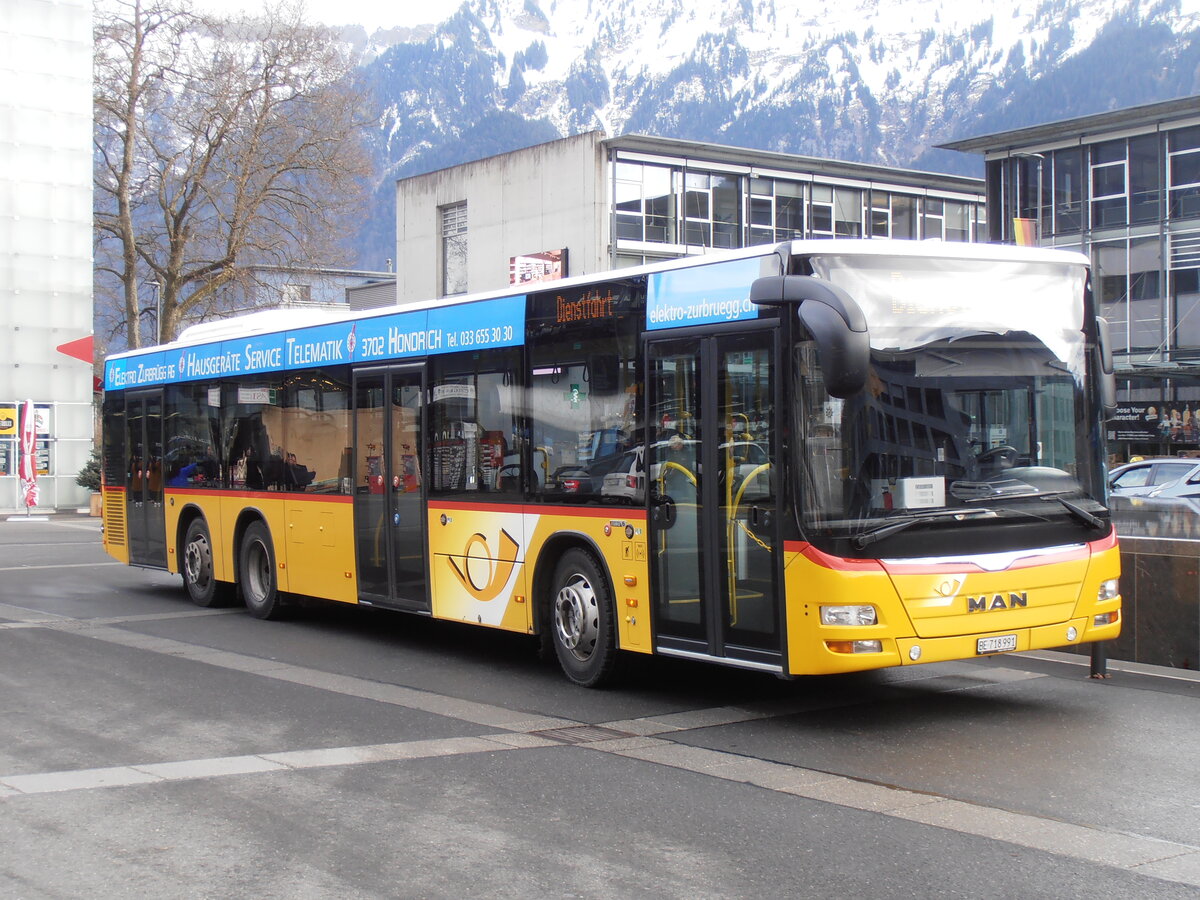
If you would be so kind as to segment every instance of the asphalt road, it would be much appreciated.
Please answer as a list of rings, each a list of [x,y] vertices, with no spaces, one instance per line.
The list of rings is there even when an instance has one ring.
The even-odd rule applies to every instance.
[[[589,691],[572,686],[521,637],[403,615],[328,606],[306,607],[284,622],[259,622],[239,610],[198,610],[189,604],[177,578],[113,564],[100,550],[97,520],[61,515],[43,523],[0,521],[0,896],[10,898],[125,897],[709,897],[1200,897],[1200,681],[1186,673],[1117,671],[1102,683],[1065,658],[1016,656],[797,682],[671,660],[642,660],[619,690]]]

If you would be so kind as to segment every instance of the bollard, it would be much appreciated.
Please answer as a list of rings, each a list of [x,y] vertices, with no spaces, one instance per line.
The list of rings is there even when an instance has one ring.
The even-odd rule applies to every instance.
[[[1105,679],[1109,677],[1107,673],[1107,657],[1106,642],[1100,641],[1092,644],[1091,651],[1091,661],[1089,677],[1093,679]]]

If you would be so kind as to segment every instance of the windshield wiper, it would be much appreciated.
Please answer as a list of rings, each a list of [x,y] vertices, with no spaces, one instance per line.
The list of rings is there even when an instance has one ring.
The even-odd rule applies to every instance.
[[[1046,494],[1047,499],[1055,499],[1075,517],[1085,524],[1095,528],[1099,528],[1104,527],[1106,523],[1099,517],[1077,505],[1067,500],[1063,497],[1052,494]]]
[[[852,543],[856,549],[862,549],[875,542],[904,530],[914,525],[935,523],[947,518],[961,520],[967,518],[992,517],[996,515],[995,511],[987,508],[980,508],[969,510],[949,510],[938,513],[930,513],[910,516],[897,520],[890,520],[853,536]]]

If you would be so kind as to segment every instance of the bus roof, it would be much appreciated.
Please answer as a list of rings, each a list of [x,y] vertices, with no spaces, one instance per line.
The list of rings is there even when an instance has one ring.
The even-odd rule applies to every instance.
[[[366,310],[272,309],[190,326],[171,343],[110,354],[108,361],[181,350],[187,348],[326,325],[359,322],[405,313],[455,308],[482,301],[524,297],[529,293],[565,289],[606,280],[615,280],[742,259],[751,259],[777,254],[784,256],[890,257],[941,259],[1007,260],[1017,262],[1089,265],[1088,257],[1077,252],[1010,245],[955,242],[841,238],[830,240],[800,240],[706,253],[638,266],[587,274],[551,282],[537,282],[486,292],[431,299]]]

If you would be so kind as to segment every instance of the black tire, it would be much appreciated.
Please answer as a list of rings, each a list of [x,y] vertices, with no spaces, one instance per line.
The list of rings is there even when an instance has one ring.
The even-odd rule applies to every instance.
[[[616,674],[619,653],[616,647],[614,616],[611,593],[600,563],[593,554],[580,548],[572,548],[564,553],[555,568],[549,600],[548,631],[561,667],[571,681],[584,687],[598,687],[613,680]]]
[[[210,608],[229,605],[234,596],[233,585],[215,580],[211,537],[205,519],[196,517],[188,526],[180,551],[180,567],[184,586],[192,602],[199,607]]]
[[[283,603],[278,589],[275,556],[269,530],[263,522],[257,520],[247,527],[240,544],[238,578],[244,604],[251,615],[261,619],[279,618],[283,612]]]

